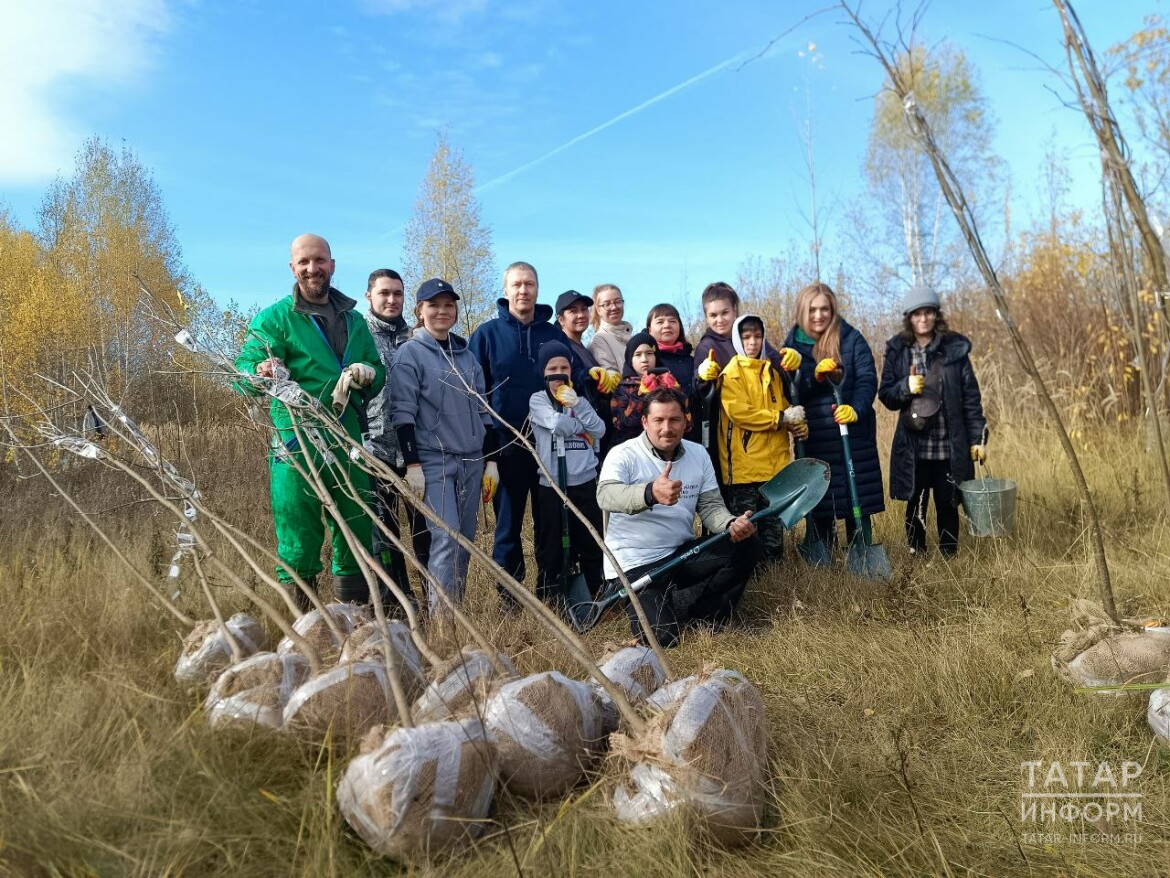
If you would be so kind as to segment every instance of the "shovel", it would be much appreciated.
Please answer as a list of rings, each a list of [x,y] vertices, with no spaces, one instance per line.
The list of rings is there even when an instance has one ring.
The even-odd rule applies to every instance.
[[[862,516],[847,425],[839,424],[854,520],[856,527],[854,537],[850,544],[847,556],[847,568],[852,574],[864,578],[879,581],[889,581],[892,577],[892,569],[884,548],[873,543],[871,527],[868,519]],[[837,407],[844,404],[840,390],[840,382],[828,377]]]
[[[561,532],[562,560],[559,577],[560,593],[570,608],[590,601],[592,597],[584,576],[579,570],[575,574],[571,569],[571,554],[569,512],[567,503],[562,502],[561,511]],[[565,437],[554,431],[553,439],[557,462],[557,472],[558,486],[563,494],[568,493]],[[565,407],[549,392],[554,408],[558,414],[563,413]],[[561,380],[559,375],[556,380]]]
[[[829,464],[816,459],[804,458],[791,462],[759,489],[769,505],[749,516],[753,523],[766,518],[779,516],[785,527],[789,528],[815,507],[827,491],[830,477]],[[614,583],[595,600],[571,606],[570,617],[578,632],[583,633],[594,627],[608,608],[627,595],[627,590],[618,583]],[[680,555],[667,561],[644,574],[630,585],[630,590],[637,593],[672,570],[688,562],[703,552],[730,538],[730,533],[725,531],[706,538]]]
[[[811,517],[806,517],[804,538],[797,546],[798,552],[807,565],[811,567],[827,567],[831,565],[831,555],[825,539],[815,539]],[[781,372],[784,379],[788,398],[792,405],[799,405],[799,393],[795,377],[790,377]],[[804,459],[804,439],[795,439],[795,453],[796,459]]]

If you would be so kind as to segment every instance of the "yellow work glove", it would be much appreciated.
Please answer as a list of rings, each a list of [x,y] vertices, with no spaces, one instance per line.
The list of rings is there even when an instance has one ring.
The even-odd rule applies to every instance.
[[[986,450],[984,445],[980,444],[970,446],[970,457],[973,462],[982,463],[986,462]]]
[[[494,497],[499,484],[498,464],[494,461],[488,461],[484,468],[482,480],[482,499],[484,504],[490,503]]]
[[[831,377],[835,380],[840,380],[836,373],[840,373],[841,369],[840,365],[833,358],[824,358],[817,363],[814,374],[817,381],[824,381],[827,377]]]
[[[579,402],[579,397],[575,390],[566,383],[559,386],[553,394],[554,398],[566,408],[572,408]]]
[[[701,381],[713,381],[718,378],[721,373],[722,368],[716,360],[713,348],[709,353],[708,358],[701,363],[698,369],[698,376]]]
[[[838,424],[849,424],[857,422],[858,418],[856,411],[849,404],[843,404],[833,407],[833,413],[834,421]]]
[[[619,372],[599,366],[589,369],[589,376],[597,382],[599,392],[603,394],[611,394],[621,382],[621,376]]]
[[[781,348],[779,351],[781,369],[789,372],[793,372],[799,369],[802,359],[800,353],[793,349],[789,348]]]

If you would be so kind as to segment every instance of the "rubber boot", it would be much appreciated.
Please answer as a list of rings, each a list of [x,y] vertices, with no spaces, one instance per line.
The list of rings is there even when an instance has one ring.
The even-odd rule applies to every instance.
[[[364,605],[369,603],[369,589],[364,575],[358,574],[334,576],[334,596],[338,602]]]
[[[302,613],[307,612],[313,607],[308,596],[294,583],[288,583],[286,588],[290,589],[292,596],[297,607]],[[316,582],[316,576],[312,577],[304,577],[305,584],[316,594],[317,593]]]

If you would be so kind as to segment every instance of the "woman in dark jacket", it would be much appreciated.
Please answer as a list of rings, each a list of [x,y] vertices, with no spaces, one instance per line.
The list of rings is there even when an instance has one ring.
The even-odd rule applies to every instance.
[[[812,513],[810,540],[825,540],[832,547],[836,537],[836,520],[845,519],[847,538],[852,541],[856,527],[852,512],[839,424],[847,423],[862,515],[866,518],[884,510],[884,493],[876,439],[876,424],[873,406],[877,389],[876,367],[870,347],[860,332],[841,319],[835,294],[827,284],[813,283],[801,290],[796,297],[796,323],[784,342],[784,347],[795,349],[803,358],[794,379],[800,403],[805,409],[810,434],[805,442],[805,456],[822,459],[831,465],[831,480],[828,492]],[[841,392],[845,404],[837,408],[828,378],[835,364],[842,371]]]
[[[647,315],[646,330],[657,342],[657,365],[668,369],[685,395],[690,396],[695,382],[695,365],[693,349],[686,339],[679,311],[672,304],[662,303],[653,307]],[[702,439],[701,420],[696,417],[691,428],[683,438],[700,443]]]
[[[887,342],[879,395],[886,408],[900,413],[891,450],[890,467],[890,498],[908,501],[905,520],[907,537],[912,553],[924,553],[926,546],[926,515],[931,491],[934,495],[940,552],[950,557],[958,550],[959,523],[957,484],[974,477],[974,462],[984,460],[983,436],[986,426],[979,387],[968,356],[972,345],[965,336],[950,331],[942,315],[938,293],[927,287],[912,287],[903,301],[903,330]]]

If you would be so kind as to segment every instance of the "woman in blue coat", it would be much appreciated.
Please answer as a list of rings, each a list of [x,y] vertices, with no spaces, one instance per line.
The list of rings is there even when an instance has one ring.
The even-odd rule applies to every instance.
[[[861,333],[841,318],[836,297],[829,285],[814,282],[800,291],[796,299],[796,321],[783,346],[797,350],[803,359],[794,377],[800,404],[804,407],[810,434],[804,444],[806,456],[824,460],[832,467],[829,491],[811,514],[811,540],[826,540],[831,547],[836,540],[836,520],[845,519],[847,538],[852,541],[856,527],[852,512],[839,424],[847,424],[862,514],[865,518],[884,510],[884,491],[877,447],[874,402],[877,391],[877,373],[871,349]],[[843,369],[841,392],[844,404],[836,407],[832,387],[827,378],[832,369],[829,361]]]
[[[910,289],[903,300],[903,330],[887,342],[879,393],[883,405],[899,414],[890,457],[890,498],[907,501],[906,535],[913,555],[926,550],[926,517],[930,496],[933,492],[940,553],[949,557],[957,552],[959,541],[958,483],[974,478],[974,462],[984,460],[983,434],[986,427],[979,386],[969,359],[971,342],[963,335],[950,331],[942,314],[938,294],[931,288],[921,286]]]

